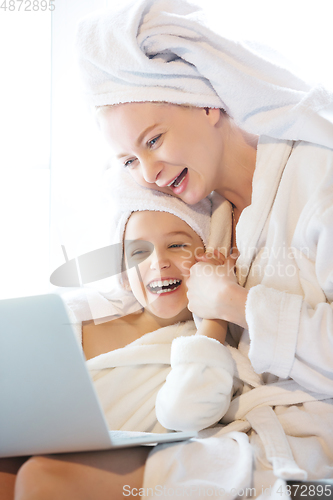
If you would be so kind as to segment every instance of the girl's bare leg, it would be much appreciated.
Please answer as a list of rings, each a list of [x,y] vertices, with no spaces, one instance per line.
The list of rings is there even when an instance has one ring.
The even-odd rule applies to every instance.
[[[13,500],[14,496],[14,487],[15,483],[16,475],[19,469],[22,465],[27,459],[27,457],[17,457],[13,458],[0,458],[0,500]]]
[[[151,447],[139,447],[125,449],[94,452],[42,456],[32,457],[21,468],[17,476],[15,491],[15,500],[112,500],[125,499],[123,486],[127,485],[131,488],[142,488],[145,463]]]

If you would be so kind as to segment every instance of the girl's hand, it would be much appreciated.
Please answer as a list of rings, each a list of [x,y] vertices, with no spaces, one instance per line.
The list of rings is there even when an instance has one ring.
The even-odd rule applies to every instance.
[[[201,318],[210,319],[223,319],[247,328],[245,316],[245,305],[248,292],[243,288],[237,284],[237,280],[234,271],[236,260],[239,254],[233,253],[224,260],[223,264],[218,264],[212,263],[216,260],[220,262],[223,256],[216,254],[211,258],[205,254],[201,255],[197,257],[198,263],[193,266],[190,271],[190,276],[187,282],[189,304],[188,305],[189,310]]]

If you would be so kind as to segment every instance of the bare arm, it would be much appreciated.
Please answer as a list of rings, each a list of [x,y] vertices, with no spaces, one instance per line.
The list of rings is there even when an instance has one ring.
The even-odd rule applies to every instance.
[[[227,330],[227,325],[228,325],[227,321],[216,319],[203,319],[197,331],[196,335],[203,335],[207,337],[216,339],[222,344],[224,344],[226,336]]]

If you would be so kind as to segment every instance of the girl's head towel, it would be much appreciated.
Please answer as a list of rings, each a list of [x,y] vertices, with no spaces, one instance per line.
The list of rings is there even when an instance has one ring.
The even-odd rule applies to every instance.
[[[224,253],[229,250],[231,239],[231,211],[230,204],[224,198],[217,194],[212,195],[193,205],[188,205],[180,199],[170,195],[138,185],[126,169],[117,169],[113,168],[106,171],[104,179],[104,185],[108,198],[112,192],[112,201],[115,209],[114,216],[116,223],[116,229],[112,239],[115,244],[123,241],[126,224],[132,212],[141,211],[155,211],[171,213],[186,222],[201,238],[206,248],[210,246],[226,249]],[[216,223],[219,227],[215,226],[215,218],[219,219]]]

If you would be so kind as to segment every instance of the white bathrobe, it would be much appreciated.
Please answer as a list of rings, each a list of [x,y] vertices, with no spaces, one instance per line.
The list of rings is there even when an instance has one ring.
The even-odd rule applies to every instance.
[[[197,334],[193,320],[165,327],[144,335],[135,341],[122,348],[97,356],[87,361],[87,365],[109,426],[110,430],[120,430],[150,432],[166,432],[171,430],[194,431],[201,430],[218,422],[228,409],[233,390],[234,361],[228,348],[216,340]],[[82,320],[88,319],[90,314],[87,298],[95,304],[104,304],[104,298],[94,290],[87,290],[87,297],[82,289],[64,297],[71,321],[74,326],[78,342],[82,341]]]
[[[238,281],[249,290],[245,316],[250,330],[232,329],[233,338],[239,343],[237,350],[230,348],[237,365],[238,389],[228,411],[222,420],[223,426],[201,432],[199,438],[187,443],[157,446],[150,454],[146,465],[144,487],[152,488],[150,496],[159,496],[160,485],[164,485],[170,496],[176,492],[196,498],[211,496],[212,492],[224,499],[245,495],[252,498],[284,498],[284,479],[306,479],[333,478],[333,314],[332,310],[333,286],[333,153],[330,149],[302,142],[295,143],[263,137],[259,142],[256,168],[254,176],[252,204],[243,211],[237,226],[237,244],[240,254],[237,264]]]
[[[237,264],[240,283],[250,290],[246,308],[246,318],[249,326],[250,344],[249,356],[256,373],[268,372],[283,378],[290,377],[308,389],[333,395],[333,313],[332,309],[333,287],[333,150],[303,142],[293,143],[262,138],[253,185],[253,198],[251,206],[245,209],[237,227],[237,240],[241,256]]]
[[[196,330],[193,320],[159,329],[143,336],[125,347],[92,358],[87,363],[110,429],[151,432],[165,432],[169,430],[184,430],[195,431],[200,430],[218,422],[228,409],[232,393],[233,383],[233,360],[227,348],[214,339],[195,334]]]

